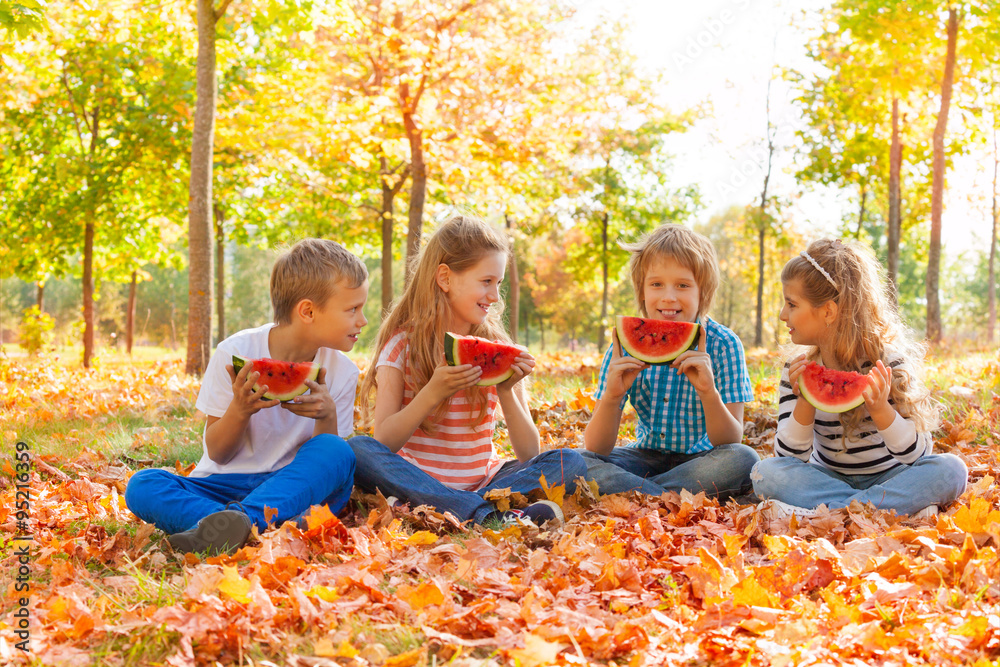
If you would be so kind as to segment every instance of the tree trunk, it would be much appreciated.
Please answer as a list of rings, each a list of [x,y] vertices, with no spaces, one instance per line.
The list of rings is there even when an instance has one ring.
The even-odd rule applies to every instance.
[[[380,217],[381,221],[382,251],[381,263],[382,283],[382,312],[383,316],[389,311],[393,298],[393,285],[392,272],[393,250],[394,205],[394,199],[402,187],[409,175],[409,167],[405,167],[399,177],[398,181],[394,185],[389,185],[389,179],[395,175],[397,169],[390,169],[385,155],[379,155],[382,196],[382,201]]]
[[[82,283],[83,301],[83,315],[85,324],[83,342],[83,364],[84,368],[90,368],[94,350],[94,314],[93,291],[94,286],[93,273],[93,261],[94,227],[93,216],[85,223],[85,230]]]
[[[224,212],[220,206],[213,205],[215,221],[215,237],[216,245],[215,260],[216,288],[216,299],[218,343],[226,338],[225,312],[225,284],[224,275],[225,264],[224,260],[225,242]]]
[[[863,225],[866,208],[867,189],[865,184],[861,183],[861,190],[860,209],[859,211],[857,227],[855,234],[855,240],[860,240],[860,236],[863,229]]]
[[[520,288],[516,254],[513,250],[514,244],[514,224],[513,219],[510,215],[505,213],[505,217],[506,227],[511,238],[511,245],[512,251],[509,258],[508,273],[508,283],[509,287],[508,294],[508,306],[509,328],[513,342],[517,343],[518,339],[519,311],[519,292]]]
[[[600,321],[598,335],[598,352],[604,352],[604,333],[608,309],[608,237],[609,217],[606,209],[602,214],[602,226],[601,231],[602,237],[601,260],[602,282],[602,295]]]
[[[538,315],[539,330],[540,346],[540,351],[543,352],[545,351],[544,324],[543,317],[540,315]]]
[[[216,55],[215,46],[217,17],[211,0],[197,0],[198,42],[196,91],[197,95],[192,142],[189,193],[189,299],[187,352],[185,369],[188,374],[201,375],[207,365],[211,350],[211,265],[212,167],[216,97]]]
[[[38,281],[36,284],[36,304],[40,313],[44,311],[44,293],[45,285],[44,281]]]
[[[422,221],[426,190],[426,168],[422,140],[422,130],[417,126],[415,117],[419,98],[410,100],[409,84],[401,83],[400,91],[404,125],[410,147],[411,185],[409,205],[405,278],[407,284],[416,267],[415,262],[420,246],[422,231]]]
[[[762,190],[759,208],[758,233],[758,274],[755,329],[755,347],[763,347],[763,293],[765,262],[765,240],[767,225],[767,191],[771,174],[774,150],[774,142],[772,134],[772,127],[770,121],[770,93],[772,78],[768,82],[766,100],[767,139],[768,145],[768,163]]]
[[[130,283],[126,317],[126,343],[127,353],[131,356],[134,340],[135,317],[137,288],[137,271],[133,270]]]
[[[997,144],[997,131],[995,128],[993,133],[994,145],[994,171],[992,185],[992,228],[989,258],[988,285],[988,310],[987,341],[991,346],[994,341],[996,319],[997,315],[996,296],[996,258],[998,235],[998,224],[1000,220],[998,216],[998,197],[997,192],[998,170],[1000,166],[1000,155]]]
[[[952,7],[949,11],[947,30],[947,53],[944,73],[941,88],[941,104],[933,136],[933,169],[931,219],[931,235],[929,248],[926,290],[927,310],[926,336],[929,341],[936,343],[942,340],[942,328],[939,297],[939,285],[941,242],[941,222],[943,202],[945,167],[944,142],[951,99],[954,75],[958,29],[958,11]]]
[[[891,288],[890,292],[894,300],[898,303],[898,287],[899,251],[901,232],[900,188],[900,178],[902,154],[902,145],[900,140],[899,123],[899,98],[893,98],[892,105],[892,135],[890,151],[889,196],[889,208],[887,238],[887,254],[888,278]]]

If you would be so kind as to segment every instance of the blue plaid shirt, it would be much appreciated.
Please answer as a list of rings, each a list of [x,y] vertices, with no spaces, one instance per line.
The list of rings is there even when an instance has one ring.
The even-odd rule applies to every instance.
[[[619,406],[623,409],[627,401],[631,402],[637,414],[636,440],[626,446],[690,454],[710,450],[712,446],[706,430],[704,408],[693,386],[684,374],[680,374],[669,364],[649,366],[638,375]],[[743,347],[739,337],[728,328],[709,318],[707,329],[707,344],[717,388],[724,403],[749,402],[754,398],[747,369]],[[607,375],[612,355],[612,346],[604,354],[595,398],[600,400],[606,391]]]

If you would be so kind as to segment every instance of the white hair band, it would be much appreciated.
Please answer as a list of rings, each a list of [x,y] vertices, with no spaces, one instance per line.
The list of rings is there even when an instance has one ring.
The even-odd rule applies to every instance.
[[[810,262],[811,265],[824,276],[827,281],[834,287],[834,289],[839,291],[839,288],[837,284],[826,270],[812,257],[805,251],[801,251],[800,255]]]

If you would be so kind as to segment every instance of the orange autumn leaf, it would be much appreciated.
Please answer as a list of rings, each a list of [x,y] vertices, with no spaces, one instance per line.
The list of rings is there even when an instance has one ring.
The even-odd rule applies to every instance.
[[[544,492],[546,497],[549,501],[553,502],[561,507],[563,505],[565,496],[565,485],[555,485],[550,487],[543,473],[539,478],[539,482],[541,487]]]
[[[413,609],[418,610],[431,605],[440,605],[444,600],[444,596],[440,588],[432,581],[426,581],[415,587],[405,585],[396,590],[396,595],[408,603]]]
[[[1000,524],[1000,511],[992,509],[991,504],[985,499],[973,497],[967,506],[962,506],[957,510],[952,518],[957,528],[970,533],[983,533],[988,532],[991,524]]]
[[[757,580],[756,575],[751,575],[732,587],[730,591],[733,597],[733,604],[737,606],[741,605],[763,607],[778,607],[778,597],[771,591],[762,586]]]
[[[508,656],[514,660],[522,667],[541,667],[556,664],[558,655],[567,645],[549,641],[532,633],[525,633],[524,638],[524,649],[512,649],[507,652]]]
[[[437,535],[429,531],[419,531],[412,534],[406,539],[405,544],[412,546],[424,546],[436,543],[440,539]]]

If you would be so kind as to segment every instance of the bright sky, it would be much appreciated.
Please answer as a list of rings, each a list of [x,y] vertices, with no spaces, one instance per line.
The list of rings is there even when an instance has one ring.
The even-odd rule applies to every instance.
[[[575,0],[583,18],[625,15],[632,20],[634,40],[632,47],[647,67],[661,71],[667,81],[665,99],[677,111],[707,101],[711,103],[713,115],[668,145],[676,157],[675,183],[695,182],[699,185],[708,208],[701,215],[706,218],[735,204],[744,205],[759,198],[766,168],[765,109],[768,82],[775,64],[806,70],[811,62],[805,57],[805,41],[816,11],[829,3],[822,0],[703,0],[697,3],[680,0]],[[856,204],[835,190],[800,192],[791,171],[794,130],[801,121],[790,102],[792,96],[788,84],[777,79],[771,90],[772,120],[777,127],[778,152],[768,193],[797,200],[790,214],[804,232],[819,236],[835,229],[845,212],[856,213]],[[990,232],[989,205],[993,157],[984,151],[958,160],[949,174],[942,228],[946,254],[953,256],[962,251],[987,246]],[[948,129],[954,129],[957,117],[953,104]]]

